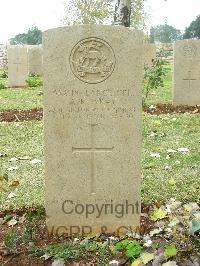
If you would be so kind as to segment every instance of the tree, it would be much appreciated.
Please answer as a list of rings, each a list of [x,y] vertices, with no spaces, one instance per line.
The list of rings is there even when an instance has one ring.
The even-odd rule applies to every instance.
[[[200,14],[195,20],[191,22],[190,26],[186,28],[185,32],[183,36],[184,39],[191,39],[189,38],[196,39],[200,39]]]
[[[133,27],[135,29],[142,30],[146,29],[147,19],[148,16],[146,12],[145,11],[145,7],[144,7],[146,0],[132,0],[131,3],[131,19],[130,17],[131,23],[131,27]]]
[[[115,8],[114,23],[116,25],[122,25],[126,27],[130,27],[130,23],[131,7],[131,1],[129,0],[116,0]]]
[[[114,24],[119,25],[129,25],[136,29],[144,29],[146,21],[146,14],[144,10],[144,2],[147,0],[69,0],[65,5],[66,14],[63,20],[64,25],[83,24],[113,24],[113,16],[114,18]],[[123,18],[124,22],[122,24],[119,20]],[[115,7],[115,13],[114,10],[114,5]],[[124,18],[127,17],[127,19]]]
[[[65,25],[82,24],[99,24],[108,23],[110,16],[111,18],[112,10],[112,0],[72,0],[68,1],[65,7],[67,15],[64,17],[63,21]]]
[[[150,42],[153,43],[158,42],[165,43],[169,43],[173,42],[182,38],[181,31],[177,29],[172,26],[165,24],[163,25],[159,25],[150,29]]]
[[[42,43],[42,31],[40,30],[35,26],[34,26],[28,30],[27,33],[18,34],[14,37],[10,39],[10,43],[11,45],[24,44],[34,45],[38,45]]]

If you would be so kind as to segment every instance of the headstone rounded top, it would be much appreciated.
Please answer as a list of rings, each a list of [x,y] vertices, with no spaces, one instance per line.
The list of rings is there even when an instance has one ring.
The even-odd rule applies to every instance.
[[[74,75],[80,80],[87,83],[99,83],[107,79],[112,73],[115,67],[115,57],[114,52],[111,46],[107,42],[102,39],[95,37],[91,37],[84,39],[80,40],[73,48],[70,55],[70,63],[71,69]]]

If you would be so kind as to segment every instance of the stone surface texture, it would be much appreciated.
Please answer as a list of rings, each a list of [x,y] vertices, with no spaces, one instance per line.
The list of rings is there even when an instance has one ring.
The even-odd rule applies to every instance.
[[[174,64],[173,87],[173,105],[187,105],[191,106],[200,104],[200,40],[184,40],[182,41],[177,41],[174,45]]]
[[[7,58],[7,45],[0,44],[0,68],[4,68],[3,69],[7,68],[8,61]]]
[[[28,47],[28,62],[29,74],[32,74],[42,76],[42,56],[42,46],[40,45],[31,45],[29,46]]]
[[[28,59],[27,46],[14,45],[10,45],[9,47],[8,45],[8,86],[11,87],[22,87],[26,86],[26,82],[25,81],[28,77]]]
[[[84,25],[80,26],[64,27],[46,31],[43,36],[44,66],[45,138],[45,147],[46,203],[47,223],[49,230],[55,234],[66,233],[71,234],[73,230],[79,234],[103,232],[115,232],[120,234],[125,231],[138,228],[140,218],[140,172],[141,150],[141,89],[143,68],[142,51],[142,33],[119,26]]]
[[[156,48],[155,44],[145,43],[144,46],[144,64],[147,65],[152,65],[153,60],[157,59],[156,58]]]

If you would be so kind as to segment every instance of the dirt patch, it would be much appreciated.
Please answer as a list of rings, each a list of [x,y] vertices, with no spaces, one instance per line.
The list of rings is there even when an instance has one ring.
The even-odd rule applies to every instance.
[[[50,257],[46,259],[42,256],[45,254],[41,252],[31,253],[33,242],[34,246],[41,247],[45,247],[48,245],[62,243],[66,242],[70,243],[74,243],[75,236],[70,237],[65,235],[59,236],[54,236],[49,234],[47,230],[45,212],[44,207],[40,208],[41,212],[41,216],[37,219],[34,218],[37,209],[34,207],[32,208],[24,208],[16,210],[10,211],[6,211],[0,212],[0,219],[8,216],[12,217],[11,219],[18,221],[16,225],[10,226],[8,221],[0,225],[0,265],[7,265],[12,266],[21,265],[19,266],[30,265],[34,266],[36,265],[41,266],[52,265],[52,261],[56,260]],[[140,234],[143,235],[148,233],[153,227],[153,222],[149,219],[148,214],[151,208],[151,205],[146,205],[142,204],[143,215],[141,218],[141,223]],[[65,262],[64,266],[81,266],[88,265],[92,266],[96,265],[98,254],[87,254],[90,256],[80,259],[71,259]],[[13,252],[9,253],[4,244],[4,240],[6,235],[10,229],[16,230],[18,237],[17,245]],[[103,243],[112,235],[109,234],[101,234],[95,237],[95,241]],[[34,234],[31,235],[31,239],[24,240],[25,234],[25,228],[34,228]],[[131,265],[125,261],[124,266]],[[80,241],[86,238],[80,236]],[[27,221],[27,216],[29,218]]]
[[[150,114],[160,115],[161,114],[179,113],[186,113],[195,114],[200,113],[200,106],[185,106],[187,105],[174,106],[171,104],[158,104],[155,106],[146,107],[145,106],[144,111]]]
[[[33,120],[42,120],[43,116],[43,109],[41,108],[33,108],[35,109],[23,110],[19,110],[13,109],[15,110],[9,110],[1,111],[0,114],[0,122],[17,122]]]
[[[1,111],[0,114],[0,122],[17,122],[33,120],[42,120],[43,116],[43,109],[41,108],[33,108],[35,109],[23,110],[16,110],[18,109]],[[199,114],[200,112],[200,106],[174,106],[171,104],[157,104],[156,106],[144,107],[144,112],[154,115],[166,114],[177,113],[182,113]]]
[[[112,235],[107,233],[85,237],[84,236],[66,235],[58,236],[49,234],[46,227],[46,222],[45,211],[43,207],[38,207],[24,208],[17,210],[0,212],[0,265],[18,265],[22,266],[27,265],[52,265],[53,261],[58,258],[65,258],[65,264],[61,263],[55,265],[76,266],[81,266],[108,265],[108,262],[112,260],[118,261],[121,266],[129,266],[131,261],[125,254],[124,247],[121,251],[113,252],[116,244],[121,240],[130,241],[137,239],[136,242],[143,246],[143,251],[152,253],[155,259],[154,262],[160,261],[165,262],[169,259],[168,255],[164,256],[167,246],[170,251],[169,255],[181,266],[192,265],[200,265],[199,242],[200,231],[197,227],[192,235],[189,235],[186,221],[193,219],[193,216],[198,214],[199,206],[195,203],[189,203],[186,205],[172,200],[167,203],[169,212],[164,211],[162,203],[156,202],[149,204],[142,204],[141,227],[135,236],[135,234],[120,238],[115,234]],[[179,223],[172,224],[171,222],[179,219]],[[11,231],[15,230],[15,237],[13,238]],[[150,262],[144,265],[158,265]],[[190,207],[187,212],[185,207]],[[191,264],[195,259],[196,263]]]

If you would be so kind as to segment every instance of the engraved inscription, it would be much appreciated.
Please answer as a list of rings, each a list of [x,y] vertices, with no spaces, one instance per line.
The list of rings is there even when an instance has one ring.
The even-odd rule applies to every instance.
[[[95,175],[94,171],[95,167],[95,153],[100,152],[112,152],[114,148],[114,147],[107,148],[105,147],[95,147],[94,142],[94,130],[97,125],[95,124],[91,124],[91,137],[90,135],[91,141],[91,147],[79,147],[81,148],[76,147],[72,147],[72,152],[87,152],[91,153],[91,172],[91,194],[94,194],[96,192]]]
[[[130,119],[134,117],[136,110],[135,106],[131,104],[127,105],[123,104],[125,100],[130,97],[134,97],[134,93],[130,90],[122,87],[113,91],[108,88],[102,90],[93,88],[80,90],[76,89],[67,89],[57,88],[53,90],[53,95],[56,97],[67,97],[68,103],[64,108],[60,108],[56,106],[52,106],[48,109],[47,113],[51,114],[55,116],[56,114],[64,119],[67,118],[80,118],[82,117],[90,119],[92,118],[96,119],[100,118],[104,119],[109,117],[113,119],[118,118],[123,118]],[[121,101],[117,101],[118,97],[120,97]]]
[[[98,83],[103,81],[107,79],[112,73],[114,69],[115,65],[115,56],[113,51],[111,47],[108,43],[101,39],[97,38],[89,38],[79,41],[72,50],[70,57],[70,64],[72,71],[77,78],[84,82],[89,83]]]
[[[183,49],[183,54],[184,56],[189,58],[192,57],[196,56],[197,48],[194,44],[187,44],[183,46],[182,51]]]

